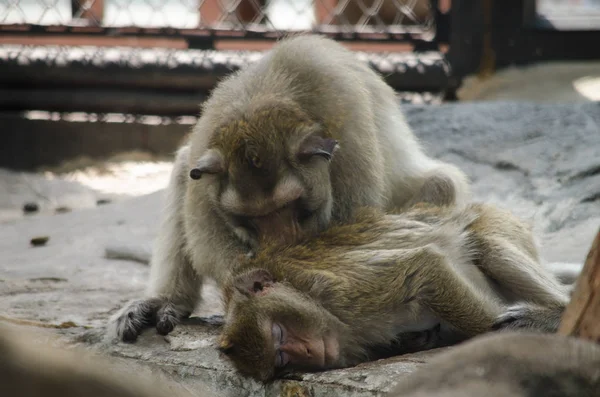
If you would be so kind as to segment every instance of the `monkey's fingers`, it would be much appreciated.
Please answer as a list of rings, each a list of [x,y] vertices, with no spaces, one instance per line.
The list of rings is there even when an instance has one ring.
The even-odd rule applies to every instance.
[[[163,303],[163,300],[158,298],[151,298],[132,302],[124,308],[116,320],[116,326],[117,336],[124,342],[130,343],[135,342],[138,336],[144,328],[148,327],[155,323],[156,323],[156,316],[157,312]]]
[[[192,313],[172,303],[166,303],[158,310],[157,315],[156,327],[157,331],[160,335],[166,335],[170,333],[179,322],[183,319],[187,317]]]
[[[530,304],[523,303],[510,306],[507,311],[498,317],[492,328],[495,330],[514,329],[527,329],[549,333],[553,333],[557,331],[564,308],[563,306],[557,306],[548,308]]]
[[[403,351],[407,353],[431,349],[435,347],[438,341],[441,328],[439,323],[435,327],[427,330],[416,332],[411,332],[400,334],[398,337],[397,343],[401,345]]]

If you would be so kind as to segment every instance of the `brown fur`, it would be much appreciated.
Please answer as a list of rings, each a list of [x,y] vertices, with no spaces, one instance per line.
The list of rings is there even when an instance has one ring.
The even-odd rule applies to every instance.
[[[557,335],[542,335],[523,332],[508,332],[478,337],[436,357],[426,365],[409,375],[403,375],[398,384],[387,396],[392,397],[536,397],[540,396],[565,397],[591,397],[600,395],[600,346],[588,341]]]
[[[454,338],[468,338],[501,327],[525,326],[547,331],[557,326],[545,317],[549,313],[561,314],[567,301],[563,287],[540,266],[530,229],[510,213],[491,206],[473,204],[462,210],[421,205],[399,215],[383,215],[371,208],[359,213],[354,223],[333,227],[316,238],[294,246],[265,248],[241,267],[223,290],[227,315],[221,341],[229,347],[225,350],[240,371],[262,380],[268,379],[275,374],[273,366],[275,351],[262,325],[271,321],[281,323],[308,339],[310,335],[334,336],[339,345],[340,357],[331,367],[345,367],[373,358],[371,352],[374,347],[390,345],[402,332],[426,330],[438,324]],[[511,312],[513,319],[504,318],[507,306],[522,301],[522,311]]]

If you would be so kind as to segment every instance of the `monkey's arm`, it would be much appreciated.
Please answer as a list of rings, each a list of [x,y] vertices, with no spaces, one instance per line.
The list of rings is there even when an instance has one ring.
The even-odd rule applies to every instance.
[[[560,284],[556,278],[522,250],[504,239],[487,237],[486,242],[485,254],[482,259],[482,271],[495,280],[505,291],[509,291],[514,297],[514,304],[508,308],[496,321],[493,329],[508,328],[527,328],[536,329],[548,332],[556,332],[569,299],[568,288]]]
[[[188,158],[189,148],[185,146],[178,151],[167,190],[164,216],[152,254],[150,280],[146,294],[147,298],[130,302],[112,319],[117,337],[125,341],[134,341],[143,328],[150,325],[155,325],[159,333],[166,334],[170,332],[179,320],[190,315],[199,300],[202,278],[197,275],[185,253],[185,240],[183,224],[183,203],[188,175]]]
[[[480,216],[471,226],[475,243],[480,254],[478,264],[482,272],[495,281],[502,290],[510,296],[512,305],[498,320],[494,328],[533,328],[553,333],[557,330],[562,314],[569,300],[568,287],[561,284],[557,278],[559,268],[549,269],[541,265],[531,230],[521,221],[508,212],[495,207],[483,205],[479,207]]]
[[[409,266],[402,288],[408,291],[413,291],[418,302],[433,312],[443,322],[451,326],[469,337],[489,331],[497,318],[504,310],[500,301],[490,290],[486,291],[484,287],[478,284],[478,279],[470,279],[468,273],[463,273],[456,268],[461,263],[451,263],[450,259],[435,244],[430,244],[424,247],[415,249],[409,258],[404,258],[398,267]]]

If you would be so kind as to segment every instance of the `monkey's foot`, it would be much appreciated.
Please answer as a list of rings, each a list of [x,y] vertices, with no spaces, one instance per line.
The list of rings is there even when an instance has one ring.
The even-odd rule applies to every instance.
[[[564,310],[564,306],[549,307],[544,307],[528,304],[518,304],[510,306],[506,312],[498,317],[492,328],[495,330],[510,329],[528,329],[551,333],[557,332],[561,317]]]
[[[114,321],[115,323],[117,337],[121,340],[128,343],[135,342],[138,336],[143,329],[155,325],[158,333],[162,335],[166,335],[172,331],[177,324],[184,318],[189,316],[192,312],[161,298],[151,298],[134,301],[124,307]]]

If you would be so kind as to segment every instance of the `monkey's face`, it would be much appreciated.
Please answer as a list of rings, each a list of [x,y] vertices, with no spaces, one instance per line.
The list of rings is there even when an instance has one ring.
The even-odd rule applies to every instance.
[[[294,243],[304,236],[313,234],[327,227],[331,216],[332,198],[329,164],[337,147],[337,141],[326,136],[320,125],[293,106],[278,103],[271,107],[255,111],[234,122],[229,123],[219,129],[211,142],[209,150],[200,158],[190,174],[192,179],[204,178],[209,186],[204,190],[222,217],[241,240],[255,247],[266,241],[281,243]]]
[[[238,277],[226,287],[226,299],[227,315],[226,324],[220,337],[219,348],[231,361],[238,371],[259,381],[266,382],[274,377],[293,370],[320,370],[336,367],[339,360],[339,343],[335,332],[329,320],[331,315],[309,298],[285,283],[275,282],[267,271],[260,269],[255,269]]]

